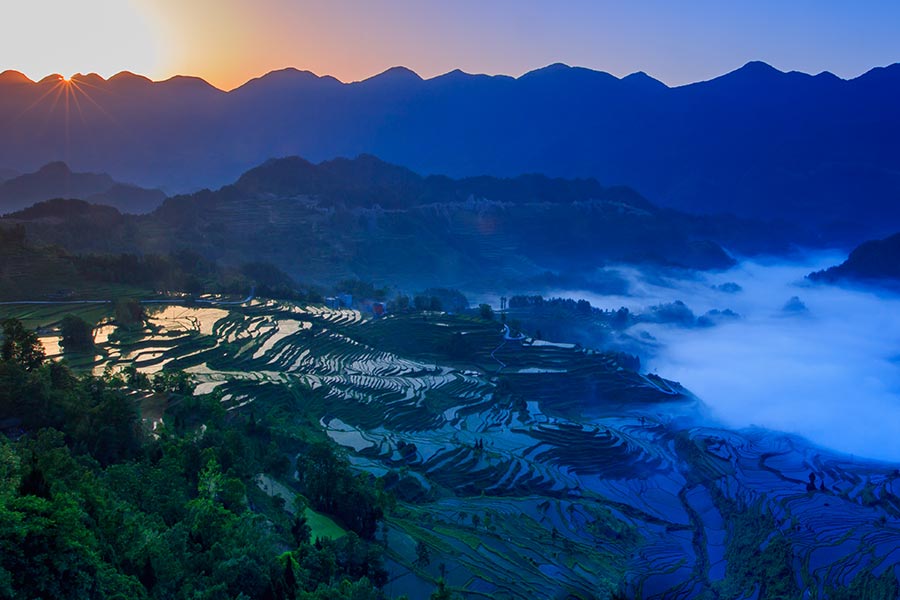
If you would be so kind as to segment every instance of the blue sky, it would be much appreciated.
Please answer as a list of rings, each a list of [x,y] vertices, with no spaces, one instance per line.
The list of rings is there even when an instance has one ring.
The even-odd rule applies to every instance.
[[[0,37],[0,69],[18,69],[37,79],[50,73],[98,72],[106,77],[120,70],[139,71],[158,80],[178,73],[201,76],[227,89],[270,70],[292,66],[349,81],[365,78],[392,66],[405,65],[428,78],[457,68],[470,72],[515,75],[558,61],[624,75],[640,69],[671,85],[707,79],[739,67],[750,60],[763,60],[783,70],[831,71],[845,78],[900,60],[900,1],[740,1],[466,0],[191,0],[31,0],[9,4],[2,12],[6,23],[17,23]]]

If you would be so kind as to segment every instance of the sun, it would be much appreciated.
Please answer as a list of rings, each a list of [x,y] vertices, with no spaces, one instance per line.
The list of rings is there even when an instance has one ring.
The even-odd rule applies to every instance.
[[[20,70],[33,79],[39,79],[51,73],[87,73],[94,72],[106,77],[125,70],[151,75],[155,74],[159,66],[161,44],[155,21],[133,0],[30,0],[26,2],[17,2],[4,9],[4,21],[17,24],[5,29],[0,39],[0,53],[4,67]],[[66,74],[60,80],[71,81],[71,76]]]

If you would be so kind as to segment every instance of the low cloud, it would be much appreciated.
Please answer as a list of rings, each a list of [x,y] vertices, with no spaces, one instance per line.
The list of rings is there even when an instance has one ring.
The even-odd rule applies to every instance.
[[[627,272],[632,279],[632,296],[605,297],[568,291],[572,297],[584,297],[603,309],[624,306],[636,312],[645,312],[648,307],[679,300],[696,313],[730,308],[742,318],[722,320],[714,327],[688,329],[671,324],[641,323],[628,330],[637,340],[651,335],[657,343],[642,350],[645,368],[664,377],[680,381],[709,405],[715,417],[731,428],[755,425],[800,434],[823,446],[864,457],[900,462],[900,297],[886,292],[808,284],[805,274],[840,262],[845,256],[833,253],[795,262],[745,262],[724,273],[705,275],[689,280],[649,278],[636,271]]]

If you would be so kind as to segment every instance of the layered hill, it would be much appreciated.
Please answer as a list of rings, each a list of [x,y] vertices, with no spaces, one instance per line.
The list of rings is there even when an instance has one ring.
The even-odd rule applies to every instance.
[[[157,189],[148,189],[115,181],[110,175],[98,173],[74,173],[64,162],[51,162],[35,172],[21,175],[11,175],[7,180],[0,179],[0,214],[9,213],[21,210],[39,202],[59,198],[81,199],[93,203],[111,206],[124,213],[139,214],[150,212],[159,206],[166,197],[164,193]]]
[[[534,171],[562,177],[595,177],[604,182],[631,184],[657,204],[704,213],[733,213],[745,217],[782,219],[811,226],[829,239],[856,242],[900,229],[900,146],[892,142],[900,135],[900,65],[878,68],[849,81],[830,74],[783,73],[763,63],[750,64],[710,81],[672,88],[640,72],[620,79],[603,72],[554,64],[516,78],[451,72],[428,80],[400,67],[360,82],[348,83],[293,69],[274,72],[226,93],[196,78],[178,77],[158,83],[126,72],[105,80],[96,75],[74,76],[69,83],[54,75],[35,83],[12,71],[0,75],[0,164],[24,171],[59,156],[76,156],[76,168],[107,171],[117,178],[176,191],[219,185],[272,156],[302,155],[317,161],[340,155],[374,154],[422,172],[464,177],[486,173],[506,177]],[[65,111],[65,97],[79,99],[77,111]]]
[[[844,262],[828,269],[810,274],[809,278],[815,281],[834,283],[844,281],[852,281],[883,285],[893,287],[900,287],[900,232],[884,239],[867,241],[855,248]]]
[[[591,273],[605,264],[622,262],[697,269],[730,267],[732,259],[715,240],[729,228],[710,226],[710,222],[655,206],[629,188],[605,187],[593,179],[567,180],[531,175],[508,179],[485,177],[456,179],[440,176],[425,177],[365,154],[355,159],[337,159],[314,164],[298,157],[271,160],[245,173],[231,186],[168,198],[159,209],[146,216],[126,216],[111,208],[74,201],[48,201],[7,216],[0,224],[24,226],[33,243],[58,245],[77,253],[134,252],[164,254],[188,249],[225,264],[242,264],[255,259],[275,264],[297,280],[328,283],[350,277],[399,283],[471,286],[474,282],[513,281],[551,271]]]

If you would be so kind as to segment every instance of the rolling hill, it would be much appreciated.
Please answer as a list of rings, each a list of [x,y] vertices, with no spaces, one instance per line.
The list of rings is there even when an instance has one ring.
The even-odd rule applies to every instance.
[[[138,216],[125,215],[109,207],[63,200],[41,203],[3,218],[0,224],[24,226],[32,243],[61,246],[74,253],[116,253],[167,254],[187,249],[224,264],[238,265],[254,260],[272,263],[299,281],[328,284],[350,277],[400,284],[482,287],[487,282],[514,282],[550,271],[589,274],[606,264],[623,262],[663,267],[710,269],[729,267],[734,261],[715,240],[728,238],[728,230],[765,226],[743,222],[736,228],[657,207],[629,188],[603,186],[594,179],[567,180],[531,175],[508,179],[485,177],[456,179],[440,176],[425,177],[367,154],[353,159],[336,159],[315,164],[297,157],[269,161],[245,173],[231,186],[168,198],[153,214]]]
[[[892,142],[900,135],[900,65],[877,68],[849,81],[830,74],[785,73],[756,62],[709,81],[671,88],[641,72],[620,79],[603,72],[556,64],[517,77],[473,75],[455,71],[425,81],[408,69],[397,68],[352,84],[294,69],[272,72],[226,93],[196,78],[176,77],[160,83],[126,72],[105,80],[96,75],[77,75],[67,84],[55,75],[34,83],[15,71],[0,75],[0,163],[23,171],[66,154],[77,158],[77,169],[106,171],[117,178],[176,192],[218,186],[272,156],[301,155],[316,161],[368,152],[421,172],[466,177],[487,174],[506,178],[534,171],[562,177],[595,177],[607,183],[629,183],[658,205],[700,213],[732,213],[743,217],[785,220],[820,232],[831,241],[854,243],[900,229],[900,146]],[[67,115],[56,98],[61,90],[82,99],[78,118]]]
[[[64,162],[51,162],[35,172],[11,177],[5,180],[0,180],[0,214],[15,212],[42,201],[60,198],[81,199],[92,203],[111,206],[125,213],[140,214],[149,212],[159,206],[165,198],[165,194],[157,189],[147,189],[132,185],[118,182],[106,174],[72,172]]]
[[[851,252],[846,261],[830,268],[810,274],[809,278],[815,281],[834,283],[844,281],[852,281],[879,284],[896,288],[900,286],[900,232],[884,239],[867,241],[860,245]]]

